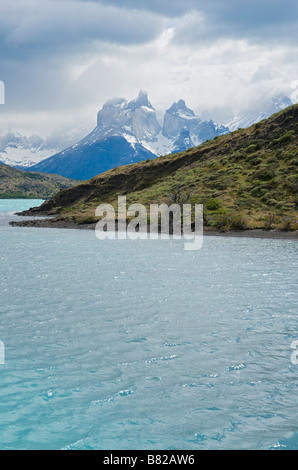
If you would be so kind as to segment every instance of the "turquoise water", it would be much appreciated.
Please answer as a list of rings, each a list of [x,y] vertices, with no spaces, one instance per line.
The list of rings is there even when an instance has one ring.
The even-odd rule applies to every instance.
[[[0,365],[0,449],[298,449],[298,366],[291,363],[291,342],[298,338],[297,317],[297,243],[293,241],[235,238],[205,237],[202,250],[185,252],[183,240],[116,240],[98,241],[93,231],[10,227],[7,223],[12,219],[13,201],[0,201],[0,248],[1,268],[0,339],[5,345],[5,365]],[[28,201],[16,202],[16,210],[27,207]]]
[[[0,199],[0,211],[1,213],[14,212],[22,211],[30,209],[31,207],[35,207],[41,205],[42,202],[45,202],[43,200],[35,199]]]

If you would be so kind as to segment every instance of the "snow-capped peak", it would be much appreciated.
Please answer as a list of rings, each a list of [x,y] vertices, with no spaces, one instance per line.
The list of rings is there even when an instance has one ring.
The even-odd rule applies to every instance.
[[[290,98],[286,96],[282,95],[276,95],[272,100],[272,101],[265,109],[248,112],[241,115],[235,115],[231,120],[226,123],[226,126],[232,131],[242,128],[246,128],[265,119],[269,117],[273,114],[282,110],[293,104]]]
[[[196,117],[193,111],[187,107],[185,101],[182,99],[181,98],[178,102],[174,103],[173,104],[166,112],[166,113],[173,114],[186,118],[194,118]]]
[[[191,109],[189,109],[186,105],[184,100],[180,99],[180,100],[172,105],[166,112],[164,116],[163,130],[163,134],[169,138],[176,138],[180,133],[181,129],[186,128],[191,133],[194,128],[202,121]]]
[[[108,108],[106,109],[115,108],[119,108],[121,109],[125,107],[127,103],[127,101],[125,98],[119,97],[114,97],[116,98],[109,99],[103,106],[103,108]]]
[[[140,142],[154,139],[160,131],[161,128],[157,120],[155,110],[149,101],[147,92],[141,90],[137,98],[129,102],[123,98],[113,98],[103,105],[102,109],[98,112],[97,119],[97,126],[90,135],[92,141],[101,139],[115,135],[124,137],[130,142]]]
[[[290,98],[286,96],[282,95],[277,95],[279,96],[274,97],[272,101],[272,103],[275,109],[273,110],[276,112],[280,111],[292,105],[293,104]]]
[[[154,109],[150,102],[148,98],[148,94],[146,91],[142,90],[141,89],[137,98],[132,100],[128,105],[128,108],[133,109],[144,107],[152,109]]]

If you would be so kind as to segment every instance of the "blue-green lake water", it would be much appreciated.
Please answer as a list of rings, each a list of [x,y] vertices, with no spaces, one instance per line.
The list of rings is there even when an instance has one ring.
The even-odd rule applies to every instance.
[[[298,338],[297,313],[297,242],[293,241],[205,236],[202,250],[185,252],[183,240],[98,240],[93,231],[12,227],[7,224],[14,212],[42,202],[1,200],[0,205],[0,339],[5,347],[5,363],[0,366],[0,449],[266,449],[298,449],[298,366],[291,362],[291,343]]]

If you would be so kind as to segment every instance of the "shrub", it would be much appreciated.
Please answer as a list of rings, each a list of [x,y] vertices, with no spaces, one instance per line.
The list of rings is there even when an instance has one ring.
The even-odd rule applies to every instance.
[[[216,198],[211,198],[204,204],[205,208],[211,211],[217,211],[222,205],[220,200]]]
[[[271,213],[270,213],[266,215],[265,216],[263,221],[264,223],[264,228],[267,230],[269,230],[273,228],[276,222],[276,215]]]
[[[292,130],[285,133],[285,134],[280,137],[276,139],[272,142],[272,146],[280,146],[289,142],[295,137],[295,132],[296,131]]]
[[[267,181],[272,179],[273,177],[274,179],[275,174],[273,170],[266,168],[262,168],[256,171],[255,171],[252,177],[262,181]]]
[[[257,148],[257,145],[253,144],[249,145],[246,149],[246,153],[249,153],[247,154],[255,152]]]
[[[297,230],[297,222],[295,225],[295,222],[289,217],[283,217],[281,221],[281,222],[280,226],[281,230],[285,230],[287,231],[292,230]]]
[[[217,214],[213,216],[209,222],[210,222],[210,225],[220,230],[225,231],[230,230],[230,219],[229,214],[225,213],[220,213],[222,214]]]
[[[88,216],[78,219],[78,223],[79,225],[83,225],[87,224],[85,225],[92,224],[98,222],[98,218],[96,218],[92,216]]]
[[[230,216],[230,225],[231,229],[238,230],[244,230],[248,229],[247,217],[242,213],[236,213]]]

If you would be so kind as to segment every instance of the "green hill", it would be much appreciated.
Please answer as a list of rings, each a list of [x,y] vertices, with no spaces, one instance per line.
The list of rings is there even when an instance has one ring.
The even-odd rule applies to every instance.
[[[38,198],[45,199],[49,199],[62,189],[69,188],[78,182],[56,175],[48,175],[40,173],[22,171],[0,163],[0,198],[4,199],[9,198],[30,198],[34,199]]]
[[[95,222],[94,213],[96,206],[101,203],[111,203],[117,207],[117,195],[126,195],[128,204],[137,203],[148,205],[152,203],[204,203],[204,213],[205,227],[214,227],[221,230],[236,230],[256,228],[290,230],[297,230],[298,198],[297,168],[298,162],[298,105],[294,105],[247,129],[239,130],[208,142],[179,154],[171,155],[113,169],[97,176],[70,189],[62,191],[38,209],[31,211],[31,214],[57,214],[57,221],[75,224],[85,224]]]

